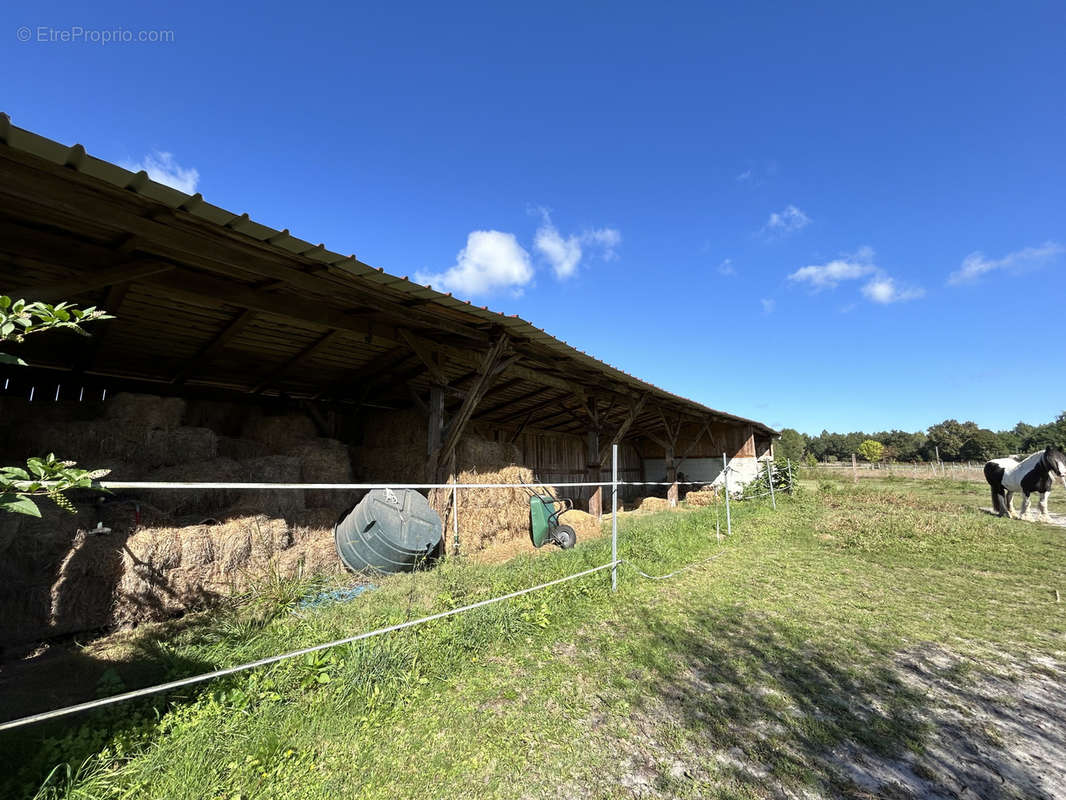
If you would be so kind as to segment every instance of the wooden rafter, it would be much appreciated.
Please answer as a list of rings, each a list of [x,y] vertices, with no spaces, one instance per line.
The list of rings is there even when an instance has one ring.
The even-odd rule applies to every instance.
[[[449,424],[445,434],[438,463],[449,460],[476,407],[496,376],[494,370],[504,355],[509,343],[509,337],[505,334],[501,334],[495,343],[485,355],[483,359],[479,378],[469,390],[467,397],[459,411]]]
[[[449,381],[436,359],[439,358],[439,354],[434,352],[429,343],[405,329],[397,329],[403,340],[407,343],[429,372],[433,382],[443,386],[448,385]]]
[[[195,369],[208,363],[249,325],[255,317],[255,313],[249,310],[245,310],[236,317],[195,355],[189,359],[179,368],[171,379],[172,384],[182,384]]]
[[[649,394],[645,393],[638,400],[632,401],[630,411],[612,437],[609,443],[601,446],[600,459],[601,465],[605,464],[611,451],[611,446],[620,443],[628,432],[633,423],[642,411],[645,404],[649,398]]]
[[[102,269],[98,269],[85,276],[51,283],[18,287],[8,292],[10,296],[46,301],[60,300],[94,290],[138,280],[172,270],[173,265],[152,261],[133,261],[128,263]]]
[[[257,394],[263,391],[287,373],[294,367],[309,358],[327,345],[338,335],[339,331],[332,329],[323,335],[262,377],[254,387],[250,390],[249,394]]]

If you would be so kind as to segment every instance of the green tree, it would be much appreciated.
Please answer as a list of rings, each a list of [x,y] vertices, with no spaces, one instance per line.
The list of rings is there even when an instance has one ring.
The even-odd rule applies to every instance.
[[[870,439],[861,442],[857,448],[858,454],[864,459],[869,462],[879,462],[883,455],[884,449],[883,444],[875,440]]]
[[[775,444],[776,457],[782,461],[789,459],[794,463],[799,463],[806,448],[807,442],[807,437],[795,429],[783,428],[780,438]]]
[[[1000,437],[994,432],[988,429],[979,429],[961,447],[959,453],[960,458],[970,461],[986,461],[1006,453],[1000,453]]]
[[[46,497],[73,514],[77,512],[64,494],[70,490],[91,487],[93,481],[108,474],[109,470],[90,471],[76,468],[76,462],[59,460],[51,453],[44,457],[28,458],[25,467],[0,467],[0,510],[40,517],[40,510],[34,498]],[[54,305],[41,302],[27,302],[0,295],[0,345],[21,344],[28,336],[50,330],[66,329],[84,336],[90,335],[80,327],[83,323],[113,317],[94,307],[81,309],[64,302]],[[0,352],[0,364],[25,365],[24,361],[9,353]]]
[[[979,431],[979,427],[971,421],[961,423],[954,419],[949,419],[928,428],[928,438],[926,448],[926,456],[935,461],[937,449],[941,460],[950,461],[959,460],[962,446]]]

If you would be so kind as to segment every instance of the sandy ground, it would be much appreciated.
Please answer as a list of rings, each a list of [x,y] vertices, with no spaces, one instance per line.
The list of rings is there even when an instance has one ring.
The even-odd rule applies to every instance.
[[[797,765],[822,779],[799,784],[780,781],[757,748],[721,747],[710,736],[705,746],[681,752],[662,732],[683,724],[687,690],[674,703],[665,702],[652,714],[655,724],[645,724],[635,715],[637,735],[629,738],[620,750],[625,795],[642,798],[670,798],[678,795],[663,783],[663,777],[699,779],[703,786],[729,787],[723,796],[825,800],[840,798],[911,800],[1053,800],[1066,797],[1066,664],[1039,656],[1022,660],[1002,653],[992,661],[978,661],[930,643],[896,653],[890,669],[901,690],[921,700],[912,722],[926,730],[919,749],[898,748],[889,756],[851,738],[823,748],[774,736],[784,732],[774,714],[747,720],[744,735],[763,741],[770,750],[795,751]],[[779,712],[795,717],[823,718],[826,706],[839,703],[857,714],[884,715],[892,698],[877,699],[842,696],[820,698],[812,705],[785,701]],[[721,694],[723,687],[694,674],[688,692]],[[749,691],[761,698],[780,696],[773,688],[754,686]]]
[[[1060,527],[1066,527],[1066,514],[1049,511],[1047,516],[1040,515],[1036,510],[1035,503],[1030,509],[1029,513],[1024,517],[1020,518],[1020,521],[1044,523]],[[996,513],[991,507],[982,507],[980,511],[994,516]],[[1020,510],[1020,506],[1016,504],[1015,509],[1016,515]]]

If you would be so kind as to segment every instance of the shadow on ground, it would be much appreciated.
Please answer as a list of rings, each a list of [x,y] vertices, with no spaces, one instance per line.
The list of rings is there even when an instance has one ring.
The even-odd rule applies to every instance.
[[[667,623],[650,611],[643,620],[661,642],[641,652],[674,654],[672,661],[642,664],[635,722],[642,735],[630,741],[628,788],[638,796],[673,796],[712,786],[720,797],[1055,798],[1066,792],[1066,672],[1054,662],[999,665],[976,664],[933,644],[893,654],[880,651],[856,638],[830,646],[805,640],[799,631],[739,609],[725,609]],[[661,742],[663,731],[682,731],[684,746]]]

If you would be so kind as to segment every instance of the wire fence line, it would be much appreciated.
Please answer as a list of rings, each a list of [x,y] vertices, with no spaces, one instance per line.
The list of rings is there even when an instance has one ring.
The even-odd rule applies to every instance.
[[[613,445],[614,465],[613,481],[607,482],[587,482],[566,484],[572,486],[606,486],[612,488],[612,502],[615,510],[612,514],[611,560],[603,564],[529,587],[393,625],[219,669],[114,695],[22,717],[0,723],[1,732],[170,691],[270,665],[308,654],[370,639],[478,609],[592,575],[610,569],[612,577],[612,592],[617,590],[617,572],[619,565],[626,565],[647,580],[661,581],[700,567],[725,555],[729,551],[722,551],[663,575],[653,575],[642,570],[634,562],[617,556],[617,488],[624,485],[711,485],[706,481],[647,482],[626,482],[617,479],[617,445]],[[151,488],[180,489],[219,488],[274,489],[278,488],[327,489],[470,488],[534,488],[537,484],[320,484],[191,483],[165,482],[101,481],[96,484],[101,488]],[[724,454],[722,476],[727,517],[727,534],[731,534],[729,474],[736,472]],[[716,538],[721,545],[721,534],[716,501]],[[747,496],[737,496],[738,500],[756,499],[770,493]],[[772,488],[773,482],[771,468],[767,462],[767,477]],[[789,491],[792,491],[792,472],[789,464]]]

